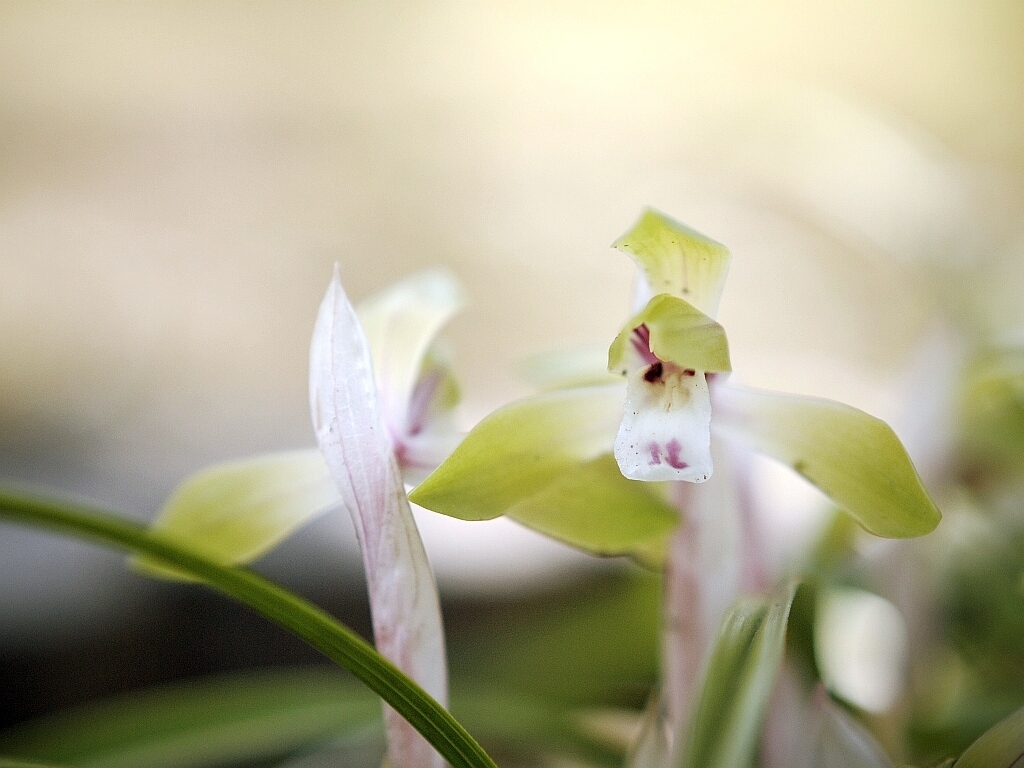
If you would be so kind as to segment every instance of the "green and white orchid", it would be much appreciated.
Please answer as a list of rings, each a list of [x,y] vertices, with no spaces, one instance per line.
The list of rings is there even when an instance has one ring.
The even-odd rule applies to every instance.
[[[884,422],[852,407],[823,399],[761,391],[726,383],[731,367],[725,330],[714,320],[731,259],[726,247],[650,209],[614,246],[630,255],[640,268],[636,311],[610,345],[607,368],[627,383],[567,387],[509,404],[483,420],[437,470],[412,491],[411,500],[423,507],[464,519],[484,519],[504,514],[530,527],[597,554],[629,554],[645,562],[666,565],[663,698],[663,723],[647,732],[656,741],[664,734],[667,744],[641,744],[642,754],[683,754],[700,684],[722,617],[741,589],[742,506],[728,470],[726,443],[741,445],[787,464],[853,516],[866,530],[884,537],[911,537],[930,532],[941,519],[900,441]]]
[[[668,229],[663,218],[649,211],[631,231],[612,246],[632,255],[642,270],[637,283],[637,303],[644,302],[643,308],[629,320],[609,348],[608,369],[627,377],[626,399],[623,416],[614,445],[614,455],[624,477],[650,481],[669,480],[705,482],[713,472],[710,435],[711,401],[706,374],[731,371],[725,330],[714,320],[730,259],[728,249],[679,224]]]
[[[450,414],[459,396],[450,372],[436,348],[435,337],[463,303],[459,287],[447,273],[436,271],[417,274],[364,303],[357,314],[345,295],[336,269],[316,320],[310,355],[310,407],[319,450],[280,453],[214,466],[187,480],[171,497],[152,527],[164,537],[188,545],[223,564],[246,563],[266,552],[301,525],[332,507],[343,506],[350,513],[363,556],[377,648],[442,704],[447,702],[447,677],[443,632],[435,582],[406,497],[405,480],[430,471],[459,440]],[[394,768],[443,767],[444,761],[406,721],[386,707],[389,759]],[[147,570],[176,575],[150,562],[138,563]]]
[[[629,254],[643,271],[638,294],[644,307],[626,323],[609,349],[609,370],[626,377],[625,392],[619,384],[572,387],[531,397],[503,407],[477,425],[447,459],[411,493],[412,501],[427,508],[464,519],[485,519],[504,514],[598,554],[644,554],[654,537],[668,533],[647,502],[651,489],[635,484],[623,485],[608,473],[604,456],[614,454],[620,479],[706,481],[713,473],[711,433],[739,442],[786,464],[823,491],[870,532],[887,537],[913,537],[932,531],[941,518],[897,436],[884,422],[850,406],[818,398],[776,393],[732,385],[723,380],[731,369],[725,331],[714,319],[729,265],[729,251],[717,243],[651,209],[614,246]],[[591,521],[598,530],[580,531],[570,521],[587,516],[597,491],[572,495],[558,490],[582,473],[603,492],[616,488],[636,497],[638,505],[616,504],[616,524],[600,509]]]

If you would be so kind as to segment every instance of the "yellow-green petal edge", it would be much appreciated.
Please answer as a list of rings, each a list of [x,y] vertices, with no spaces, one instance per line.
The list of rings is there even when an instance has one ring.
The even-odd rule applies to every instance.
[[[685,299],[698,309],[711,316],[715,315],[729,267],[731,257],[726,247],[653,209],[647,209],[632,228],[613,243],[613,247],[631,256],[643,271],[653,294],[668,293]]]
[[[340,502],[340,496],[320,452],[315,449],[264,455],[212,466],[190,477],[176,489],[152,525],[152,530],[171,541],[192,548],[220,564],[232,565],[250,562],[268,551],[303,524]],[[174,578],[184,578],[181,574],[145,558],[134,558],[132,565],[150,574]]]
[[[478,424],[443,463],[409,494],[410,501],[433,511],[466,520],[492,519],[506,513],[511,507],[547,487],[566,471],[609,451],[618,428],[624,396],[623,386],[615,384],[551,392],[512,403],[494,412]]]
[[[868,531],[881,537],[908,538],[928,534],[938,525],[941,515],[924,488],[917,472],[899,439],[886,423],[855,408],[834,401],[723,385],[717,392],[714,400],[716,429],[725,436],[738,438],[756,450],[786,464],[821,490],[856,519]]]
[[[677,511],[661,497],[658,485],[626,479],[620,472],[613,456],[609,454],[570,469],[541,491],[520,501],[508,510],[509,517],[530,528],[571,545],[599,555],[631,555],[653,567],[663,563],[671,535],[679,523]]]
[[[731,372],[728,343],[724,328],[713,319],[682,299],[668,294],[660,294],[653,297],[643,309],[627,322],[609,348],[608,366],[610,371],[624,375],[628,372],[631,349],[631,337],[634,330],[644,324],[649,331],[651,351],[662,361],[671,362],[682,368],[708,372]]]

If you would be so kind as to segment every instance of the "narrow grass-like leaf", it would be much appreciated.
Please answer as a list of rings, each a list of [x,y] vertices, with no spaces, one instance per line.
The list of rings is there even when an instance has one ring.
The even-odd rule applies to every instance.
[[[176,489],[151,527],[166,539],[175,541],[225,566],[250,562],[265,553],[303,524],[342,501],[321,452],[311,449],[264,455],[212,466],[190,477]],[[183,578],[183,574],[145,558],[133,558],[132,564],[150,575]]]
[[[57,531],[125,551],[149,556],[198,580],[243,603],[301,638],[356,676],[406,719],[454,768],[495,768],[494,762],[471,736],[439,703],[353,632],[310,603],[248,570],[223,566],[189,549],[148,532],[142,526],[84,506],[4,489],[0,493],[0,519]]]
[[[172,684],[99,701],[33,721],[0,736],[0,749],[31,758],[95,768],[187,768],[266,761],[323,744],[375,736],[384,742],[378,698],[347,676],[326,667],[256,671]],[[457,696],[452,706],[461,720],[485,741],[517,754],[568,754],[607,767],[621,764],[622,752],[593,737],[575,712],[527,698],[473,690]]]
[[[284,755],[296,749],[381,727],[379,701],[369,690],[329,669],[275,670],[178,683],[102,701],[28,723],[0,737],[0,744],[5,750],[35,758],[86,765],[92,768],[183,768],[261,760]]]
[[[678,742],[675,765],[681,768],[744,768],[752,763],[768,702],[783,659],[788,614],[796,589],[792,586],[783,598],[775,601],[750,598],[741,599],[728,610],[723,618],[715,647],[708,663],[700,695],[690,727],[682,742]]]
[[[786,464],[821,490],[856,519],[868,531],[879,536],[901,538],[920,536],[934,530],[942,516],[929,497],[905,449],[891,428],[882,421],[850,406],[824,399],[777,393],[725,385],[718,388],[715,394],[715,427],[719,432],[747,443],[752,448]]]
[[[657,211],[648,208],[634,226],[612,246],[630,255],[644,272],[651,294],[669,293],[685,299],[698,309],[710,316],[715,316],[730,262],[729,250],[722,245]]]
[[[988,730],[972,744],[954,764],[953,768],[1021,768],[1024,764],[1024,706]]]

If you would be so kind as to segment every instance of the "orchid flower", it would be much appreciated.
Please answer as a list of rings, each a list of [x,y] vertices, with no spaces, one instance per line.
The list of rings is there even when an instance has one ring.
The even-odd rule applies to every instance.
[[[648,558],[660,547],[652,540],[672,534],[676,521],[666,528],[654,500],[664,500],[657,486],[627,480],[680,480],[698,484],[713,476],[712,433],[736,441],[787,465],[826,494],[870,532],[884,537],[911,537],[930,532],[941,519],[898,438],[885,423],[857,409],[826,399],[777,393],[731,385],[723,380],[731,368],[725,331],[714,319],[728,269],[729,252],[719,244],[650,209],[614,246],[629,254],[643,270],[639,296],[654,294],[620,331],[609,349],[609,370],[626,378],[626,384],[591,384],[548,392],[507,405],[481,421],[445,461],[411,493],[411,499],[422,506],[463,519],[488,519],[503,514],[597,554],[633,554]],[[614,515],[593,497],[618,492],[616,508]]]
[[[377,649],[444,705],[447,700],[447,678],[443,634],[436,587],[409,505],[403,478],[430,471],[458,441],[450,415],[458,396],[451,374],[434,344],[435,337],[461,305],[461,293],[446,273],[429,272],[414,276],[364,303],[357,315],[343,291],[337,268],[316,319],[310,354],[310,407],[319,450],[274,454],[212,467],[187,480],[172,496],[154,524],[154,529],[225,564],[248,562],[263,554],[302,524],[330,508],[343,505],[350,514],[362,550]],[[390,764],[396,768],[443,767],[444,761],[405,720],[385,706]],[[175,575],[146,561],[144,569]]]
[[[911,537],[930,532],[941,519],[900,441],[885,423],[852,407],[828,400],[738,387],[724,382],[731,369],[726,331],[714,320],[731,259],[725,247],[651,209],[613,246],[633,257],[642,272],[636,292],[636,310],[609,347],[608,370],[626,379],[625,384],[593,384],[559,389],[506,405],[477,425],[447,460],[412,492],[411,499],[423,507],[464,519],[485,519],[504,514],[541,532],[597,554],[626,554],[666,568],[665,684],[662,705],[668,726],[648,729],[656,736],[684,734],[699,680],[722,615],[738,591],[737,554],[739,502],[734,484],[728,481],[723,442],[739,444],[787,464],[854,517],[866,530],[884,537]],[[671,754],[671,743],[645,747],[646,754]]]

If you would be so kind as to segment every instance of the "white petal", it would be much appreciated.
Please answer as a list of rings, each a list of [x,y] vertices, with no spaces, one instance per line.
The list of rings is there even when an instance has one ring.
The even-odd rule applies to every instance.
[[[690,373],[665,364],[665,374],[653,381],[647,381],[644,368],[636,372],[627,379],[627,394],[623,417],[615,442],[614,453],[623,475],[631,479],[653,481],[679,480],[693,482],[703,482],[711,476],[713,469],[710,447],[710,429],[711,407],[709,392],[703,372]]]
[[[447,675],[440,613],[435,583],[411,513],[399,470],[380,414],[367,341],[354,312],[343,291],[337,269],[318,313],[311,349],[310,374],[311,413],[319,445],[352,518],[362,550],[370,598],[375,639],[378,649],[440,702],[446,704]],[[445,763],[403,718],[385,708],[390,762],[396,768],[442,767]]]
[[[443,270],[431,270],[415,274],[361,303],[358,314],[370,346],[384,417],[394,436],[400,437],[408,431],[409,405],[427,353],[437,334],[463,305],[462,291],[453,276]]]

